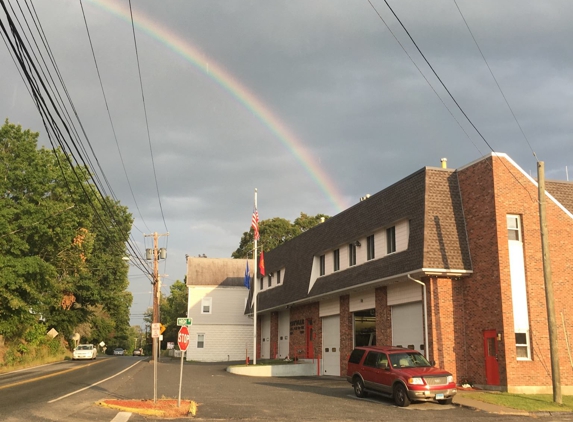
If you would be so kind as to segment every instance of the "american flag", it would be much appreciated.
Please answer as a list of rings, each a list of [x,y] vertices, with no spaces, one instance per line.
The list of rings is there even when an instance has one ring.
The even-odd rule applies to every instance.
[[[254,231],[254,238],[255,240],[259,240],[260,236],[259,235],[259,227],[258,229],[259,218],[257,209],[255,208],[253,212],[252,219],[252,224],[251,224]]]

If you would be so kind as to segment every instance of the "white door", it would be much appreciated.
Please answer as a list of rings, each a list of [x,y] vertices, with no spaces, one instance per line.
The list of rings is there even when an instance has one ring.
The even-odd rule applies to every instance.
[[[262,318],[261,325],[261,359],[269,359],[270,357],[270,315],[265,315],[260,317]]]
[[[282,311],[279,313],[278,328],[278,358],[286,358],[289,354],[289,339],[290,317],[290,313],[287,309],[287,311]]]
[[[340,376],[340,315],[322,317],[322,331],[323,335],[322,344],[322,352],[323,364],[322,375],[329,375]]]
[[[401,347],[414,349],[424,354],[423,315],[423,310],[422,301],[392,306],[392,345]]]

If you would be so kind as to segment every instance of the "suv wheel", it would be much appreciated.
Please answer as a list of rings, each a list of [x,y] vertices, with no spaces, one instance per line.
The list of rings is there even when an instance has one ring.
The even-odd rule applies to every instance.
[[[409,406],[410,402],[410,400],[407,394],[406,388],[401,384],[396,384],[394,388],[394,392],[393,395],[395,404],[400,407],[405,407]]]
[[[357,377],[353,385],[354,389],[355,395],[360,398],[365,397],[367,394],[364,389],[364,384],[361,378]]]

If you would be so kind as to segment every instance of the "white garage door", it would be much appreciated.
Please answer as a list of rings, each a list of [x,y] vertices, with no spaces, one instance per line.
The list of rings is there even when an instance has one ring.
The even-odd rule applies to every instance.
[[[261,329],[261,359],[270,359],[270,328],[271,326],[270,321],[270,317],[271,316],[267,315],[262,316]]]
[[[288,310],[286,311],[282,311],[279,313],[278,332],[278,338],[279,336],[278,345],[278,358],[286,358],[289,354],[289,338],[288,340],[290,324],[289,326],[290,319],[290,315]]]
[[[322,343],[323,347],[322,350],[323,364],[322,375],[331,375],[340,376],[340,315],[334,315],[336,316],[322,317],[322,327],[323,339]]]
[[[392,306],[392,336],[393,338],[392,345],[415,349],[424,354],[423,316],[423,310],[422,301]]]

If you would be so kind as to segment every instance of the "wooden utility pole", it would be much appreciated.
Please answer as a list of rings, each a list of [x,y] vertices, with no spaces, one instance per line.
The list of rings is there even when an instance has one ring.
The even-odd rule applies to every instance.
[[[160,296],[161,292],[160,288],[159,267],[159,258],[166,258],[166,249],[158,249],[158,236],[168,236],[169,233],[159,235],[156,231],[152,235],[144,235],[145,237],[149,237],[153,236],[153,248],[152,252],[153,266],[153,323],[156,324],[160,323],[159,304]],[[152,349],[152,360],[154,364],[154,403],[157,403],[157,363],[159,356],[159,338],[153,338]],[[147,259],[149,259],[149,255],[146,250]]]
[[[541,235],[543,266],[548,324],[552,375],[553,395],[554,402],[562,405],[562,401],[558,347],[558,342],[553,289],[548,235],[546,215],[544,161],[538,161],[538,182],[539,212]]]

